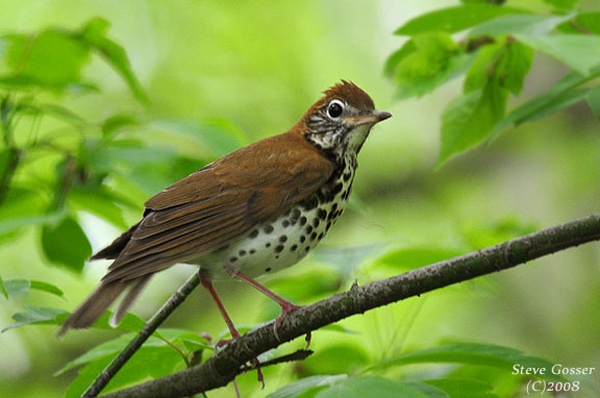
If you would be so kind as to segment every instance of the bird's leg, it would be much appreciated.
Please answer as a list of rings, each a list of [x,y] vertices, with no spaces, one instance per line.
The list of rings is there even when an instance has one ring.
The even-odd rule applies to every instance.
[[[224,306],[209,277],[206,272],[199,270],[200,281],[201,285],[207,290],[210,295],[217,306],[229,330],[231,335],[234,340],[242,336],[241,335],[235,326],[227,311]],[[259,362],[257,358],[252,359],[252,364],[256,367],[258,380],[264,388],[265,385],[264,378],[262,371],[258,366]],[[236,390],[238,388],[236,383]],[[217,347],[219,344],[217,342]]]
[[[206,289],[217,306],[228,328],[233,339],[237,339],[241,336],[234,324],[223,304],[211,281],[206,273],[202,271],[199,272],[200,278],[200,282],[202,286]]]
[[[278,303],[282,309],[282,313],[287,314],[301,308],[301,307],[294,304],[280,296],[275,293],[266,287],[245,274],[236,271],[228,268],[227,271],[228,274],[245,282],[249,284],[256,289]]]
[[[244,274],[229,268],[226,268],[227,273],[233,277],[237,278],[247,283],[262,293],[276,302],[281,306],[282,310],[281,314],[277,318],[274,323],[274,332],[277,339],[280,340],[277,330],[284,318],[290,313],[302,307],[298,306],[278,295],[263,285],[259,283],[252,278]],[[307,349],[310,344],[311,335],[309,332],[306,336]]]

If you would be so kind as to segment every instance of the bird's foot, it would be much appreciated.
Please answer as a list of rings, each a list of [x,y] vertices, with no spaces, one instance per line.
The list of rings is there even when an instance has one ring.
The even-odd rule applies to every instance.
[[[303,307],[294,304],[288,301],[283,300],[280,302],[278,302],[282,308],[281,314],[277,317],[273,323],[273,329],[275,336],[279,342],[281,340],[278,334],[278,329],[283,321],[289,314],[302,308]],[[311,332],[308,332],[305,337],[306,344],[305,349],[309,348],[311,340]]]

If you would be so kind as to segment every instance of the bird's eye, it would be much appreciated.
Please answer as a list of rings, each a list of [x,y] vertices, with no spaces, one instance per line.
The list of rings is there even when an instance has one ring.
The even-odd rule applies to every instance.
[[[342,115],[344,108],[344,104],[342,101],[335,99],[330,102],[327,108],[327,115],[332,119],[337,119]]]

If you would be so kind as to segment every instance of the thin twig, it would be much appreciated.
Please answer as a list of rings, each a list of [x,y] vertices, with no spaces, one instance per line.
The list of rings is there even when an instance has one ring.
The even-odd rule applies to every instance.
[[[169,299],[152,317],[138,334],[129,344],[100,374],[88,388],[81,397],[96,397],[108,383],[125,364],[154,332],[166,319],[188,296],[199,284],[199,280],[198,273],[194,273]]]
[[[270,360],[258,363],[257,365],[252,367],[252,369],[257,368],[264,368],[270,366],[276,365],[282,363],[298,361],[304,360],[315,352],[311,350],[301,349],[289,354],[284,355],[280,357],[274,358]]]

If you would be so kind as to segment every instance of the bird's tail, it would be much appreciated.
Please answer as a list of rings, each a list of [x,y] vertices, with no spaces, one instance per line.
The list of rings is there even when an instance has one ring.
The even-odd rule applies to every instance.
[[[63,323],[58,333],[59,337],[63,336],[69,329],[76,329],[85,328],[91,326],[126,289],[131,288],[120,304],[111,321],[111,323],[117,324],[121,319],[150,279],[150,275],[130,281],[123,282],[119,281],[103,282]]]

